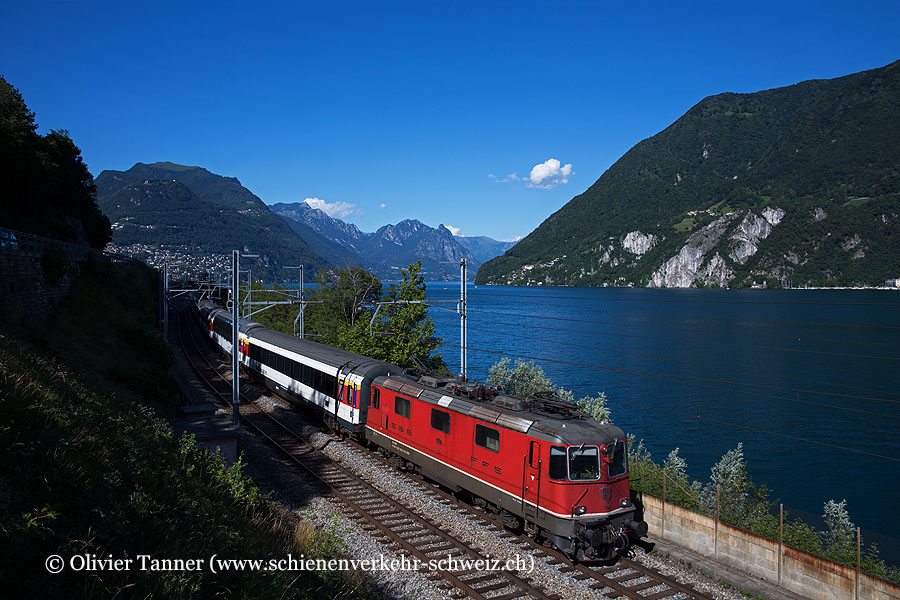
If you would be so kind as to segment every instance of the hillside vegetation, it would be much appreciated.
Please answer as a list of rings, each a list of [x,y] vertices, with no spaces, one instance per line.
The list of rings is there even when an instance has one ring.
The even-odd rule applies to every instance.
[[[815,81],[749,94],[726,93],[704,99],[664,131],[636,145],[584,192],[574,198],[508,252],[482,266],[475,282],[496,284],[649,285],[719,285],[740,286],[791,279],[794,285],[877,285],[900,274],[900,203],[900,147],[895,143],[900,135],[900,65],[900,61],[882,68],[831,80]]]
[[[214,573],[206,566],[196,571],[140,569],[139,554],[154,559],[209,559],[214,554],[223,559],[281,559],[288,555],[322,556],[294,515],[265,497],[237,466],[225,468],[220,457],[196,450],[190,440],[178,442],[160,415],[173,411],[174,388],[168,374],[171,352],[155,326],[157,273],[144,267],[90,264],[46,330],[0,333],[0,598],[313,598],[328,588],[330,596],[369,597],[373,589],[360,578],[343,573],[230,571]],[[112,571],[108,569],[76,572],[68,561],[75,555],[134,560],[129,571]],[[67,561],[61,574],[48,574],[44,561],[53,554]]]

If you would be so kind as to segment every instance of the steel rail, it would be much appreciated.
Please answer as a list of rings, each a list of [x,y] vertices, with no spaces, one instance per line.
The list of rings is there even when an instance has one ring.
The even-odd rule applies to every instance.
[[[393,544],[415,558],[424,566],[441,556],[466,564],[489,560],[475,548],[451,536],[379,490],[325,455],[267,412],[258,408],[249,400],[241,405],[241,422],[270,442],[297,466],[329,488],[332,494],[355,513],[383,538],[389,539]],[[436,570],[439,576],[471,598],[486,600],[507,600],[528,596],[541,600],[559,598],[543,591],[509,571],[470,569],[454,573],[448,569]],[[185,325],[182,311],[178,311],[178,335],[187,360],[198,375],[226,406],[230,406],[229,396],[218,389],[188,354],[182,330]],[[221,376],[201,350],[190,327],[186,327],[194,347],[210,369]],[[489,597],[483,594],[512,587],[518,591]]]
[[[498,531],[498,535],[527,544],[536,551],[550,557],[550,564],[561,565],[560,571],[566,573],[577,571],[586,577],[582,579],[593,579],[596,583],[589,587],[599,590],[607,587],[613,590],[607,597],[614,598],[625,596],[634,600],[658,599],[681,593],[694,600],[712,600],[710,597],[687,585],[624,556],[619,556],[619,566],[595,566],[579,563],[574,563],[562,553],[539,543],[531,537],[510,532],[494,515],[465,503],[437,486],[424,483],[420,478],[406,471],[398,471],[412,483],[419,485],[464,509]],[[637,592],[663,585],[669,588],[645,597]],[[395,468],[389,461],[377,454],[367,452],[375,460],[386,466]],[[627,582],[647,577],[650,581],[638,582],[628,586]],[[636,575],[629,575],[623,571],[629,570],[637,571]]]

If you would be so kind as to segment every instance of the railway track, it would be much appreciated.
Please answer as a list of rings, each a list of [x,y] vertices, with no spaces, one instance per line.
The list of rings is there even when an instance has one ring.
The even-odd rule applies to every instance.
[[[371,485],[308,443],[265,411],[258,408],[242,394],[240,409],[241,424],[265,439],[308,476],[327,488],[331,494],[356,515],[362,527],[377,539],[390,542],[409,560],[408,564],[424,572],[433,580],[443,580],[444,587],[453,590],[450,595],[486,600],[511,600],[519,598],[552,599],[560,598],[532,584],[519,569],[497,564],[477,547],[453,537]],[[186,358],[196,373],[225,406],[230,407],[231,386],[208,359],[195,338],[193,330],[186,321],[185,310],[177,311],[178,337]],[[435,565],[443,565],[448,568],[431,568]]]
[[[629,598],[635,600],[713,600],[708,596],[693,588],[629,558],[622,556],[615,566],[602,566],[574,563],[557,550],[539,543],[531,537],[511,533],[491,514],[461,502],[452,495],[439,488],[429,485],[410,473],[402,472],[413,484],[423,486],[449,504],[463,507],[497,535],[525,550],[546,559],[546,563],[557,567],[558,572],[569,574],[575,579],[584,582],[587,587],[599,591],[608,598]],[[389,468],[393,468],[391,464],[381,456],[373,454],[373,458]]]

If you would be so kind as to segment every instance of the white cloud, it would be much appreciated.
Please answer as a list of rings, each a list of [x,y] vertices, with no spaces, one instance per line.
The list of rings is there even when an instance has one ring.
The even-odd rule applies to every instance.
[[[503,240],[505,242],[517,242],[524,238],[524,237],[522,234],[511,239]]]
[[[536,188],[547,189],[551,189],[563,184],[568,183],[568,179],[573,173],[572,164],[561,165],[560,161],[553,157],[542,163],[534,166],[531,170],[527,186]]]
[[[507,176],[500,178],[493,174],[489,174],[488,178],[492,179],[499,183],[512,182],[520,181],[518,176],[516,172],[505,175]]]
[[[383,210],[387,208],[388,206],[387,204],[383,203],[382,202],[379,206],[379,208]]]
[[[353,214],[363,214],[362,210],[357,208],[357,205],[338,201],[339,202],[329,203],[317,198],[306,198],[304,201],[313,208],[321,210],[330,216],[340,218],[346,218]]]
[[[445,225],[445,228],[449,230],[454,236],[460,236],[461,228],[454,227],[450,225]]]

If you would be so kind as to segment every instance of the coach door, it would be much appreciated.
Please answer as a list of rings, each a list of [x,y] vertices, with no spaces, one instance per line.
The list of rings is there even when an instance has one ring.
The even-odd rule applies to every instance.
[[[539,441],[532,440],[529,445],[528,452],[523,458],[524,467],[523,472],[523,487],[522,491],[523,507],[523,511],[526,517],[536,518],[539,504],[540,494],[541,468],[542,463],[541,456],[541,446]]]

